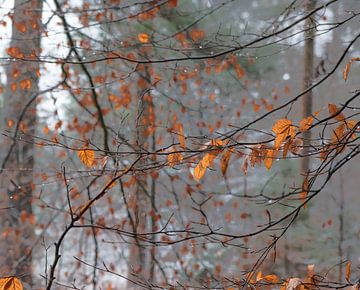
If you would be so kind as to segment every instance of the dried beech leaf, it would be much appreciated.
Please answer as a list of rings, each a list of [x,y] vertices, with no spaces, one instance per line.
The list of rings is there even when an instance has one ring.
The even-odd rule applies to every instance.
[[[81,162],[88,167],[90,167],[94,164],[95,158],[95,153],[94,151],[90,149],[85,148],[77,152],[77,154]]]
[[[220,161],[220,165],[222,174],[225,175],[228,167],[229,161],[233,152],[233,150],[231,149],[226,149]]]
[[[170,153],[167,157],[167,158],[169,165],[169,166],[173,167],[178,164],[183,160],[183,158],[182,154],[178,152],[173,152],[175,153]]]
[[[347,261],[345,271],[345,277],[348,282],[350,280],[351,272],[351,261]]]
[[[14,277],[8,277],[4,278],[0,278],[0,290],[23,290],[23,286],[21,282],[18,278]]]

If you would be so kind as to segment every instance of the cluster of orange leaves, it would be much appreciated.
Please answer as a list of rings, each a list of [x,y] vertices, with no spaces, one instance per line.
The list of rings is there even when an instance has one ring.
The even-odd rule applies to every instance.
[[[316,289],[320,289],[317,278],[321,276],[316,276],[314,269],[316,265],[312,264],[307,266],[307,277],[302,279],[295,277],[289,278],[282,280],[277,276],[273,274],[263,276],[261,271],[255,274],[255,272],[251,272],[246,275],[246,281],[250,284],[252,289],[273,289],[273,285],[278,285],[280,290],[295,290]],[[347,261],[345,268],[345,278],[348,283],[352,284],[350,280],[351,272],[351,262]],[[360,290],[360,284],[354,284],[346,289],[351,290]],[[234,290],[236,289],[231,287],[226,290]]]

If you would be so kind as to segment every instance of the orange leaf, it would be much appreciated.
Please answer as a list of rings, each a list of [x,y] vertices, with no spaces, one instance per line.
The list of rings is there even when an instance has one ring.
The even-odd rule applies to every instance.
[[[313,120],[314,120],[312,116],[309,116],[309,117],[302,119],[299,123],[299,130],[302,132],[304,132],[308,130],[311,126],[313,122]]]
[[[280,282],[279,278],[275,275],[267,275],[263,277],[262,280],[264,280],[268,282],[274,283],[278,283]]]
[[[335,118],[338,121],[342,121],[346,118],[345,117],[343,113],[341,113],[337,115],[335,114],[337,114],[339,110],[335,104],[330,104],[332,103],[328,104],[328,106],[329,112],[331,116],[336,115]]]
[[[226,149],[220,161],[220,165],[222,174],[225,176],[228,166],[231,155],[233,153],[233,149],[232,148],[230,149]]]
[[[178,3],[177,4],[178,0],[169,0],[167,4],[169,8],[175,8],[176,7]]]
[[[25,33],[27,30],[27,28],[25,24],[23,23],[14,23],[17,30],[23,33]]]
[[[346,81],[348,77],[348,75],[350,71],[351,63],[353,62],[349,61],[346,65],[343,71],[343,79]]]
[[[93,164],[95,160],[95,153],[94,151],[90,149],[85,148],[81,150],[77,152],[77,154],[82,163],[88,167],[91,167]]]
[[[256,281],[260,281],[262,278],[262,273],[263,272],[259,271],[256,276]]]
[[[345,126],[343,123],[341,124],[334,130],[333,131],[332,141],[336,143],[336,142],[340,141],[343,137],[345,133]]]
[[[197,42],[201,40],[205,37],[205,33],[204,31],[193,29],[195,30],[190,31],[190,36],[194,42]]]
[[[266,156],[264,160],[265,167],[266,167],[269,171],[271,167],[274,159],[275,158],[274,154],[275,156],[276,151],[272,149],[268,149],[266,152]]]
[[[351,272],[351,261],[347,261],[345,271],[345,277],[348,282],[350,280]]]
[[[306,176],[303,182],[302,187],[302,192],[300,193],[300,197],[303,203],[306,199],[308,194],[309,188],[309,186],[308,177]],[[308,268],[308,274],[311,268],[311,265],[309,265]],[[307,206],[305,203],[304,208],[308,207]]]
[[[168,159],[169,166],[174,167],[175,165],[180,163],[183,159],[183,157],[181,153],[177,152],[173,153],[170,153],[167,157],[167,161]]]
[[[18,278],[14,277],[7,277],[5,278],[0,278],[0,289],[3,290],[23,290],[23,286],[21,282]]]
[[[356,120],[347,120],[346,123],[349,129],[351,130],[356,126],[357,122]]]
[[[272,130],[275,134],[281,134],[288,130],[292,123],[290,120],[286,119],[280,119],[273,125]]]
[[[294,138],[296,134],[295,129],[295,127],[293,126],[291,121],[287,119],[281,119],[276,122],[272,128],[272,130],[276,135],[274,146],[275,149],[279,149],[281,145],[287,138],[287,137]]]
[[[178,126],[178,138],[180,145],[181,148],[186,149],[186,145],[183,126],[184,125],[180,124]]]
[[[17,58],[23,58],[24,56],[23,52],[22,54],[19,47],[10,47],[6,49],[7,54],[12,57]]]
[[[26,90],[26,89],[30,90],[32,86],[32,83],[30,79],[24,79],[20,81],[20,85],[21,89]]]
[[[142,43],[148,43],[150,39],[149,35],[145,33],[142,33],[138,34],[138,40]]]
[[[217,156],[218,154],[217,150],[215,153],[207,153],[201,160],[195,168],[194,171],[194,176],[197,181],[199,181],[204,175],[206,171],[207,167],[209,167]]]
[[[351,65],[353,61],[360,61],[360,58],[352,58],[346,65],[343,71],[343,79],[346,81],[348,77],[348,75],[350,71]]]

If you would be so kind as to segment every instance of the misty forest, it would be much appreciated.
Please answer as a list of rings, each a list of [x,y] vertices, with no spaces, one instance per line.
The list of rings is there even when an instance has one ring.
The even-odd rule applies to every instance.
[[[360,290],[360,0],[0,0],[0,290],[48,290],[52,289],[117,290],[167,289],[171,290],[236,289],[300,290],[311,289]]]

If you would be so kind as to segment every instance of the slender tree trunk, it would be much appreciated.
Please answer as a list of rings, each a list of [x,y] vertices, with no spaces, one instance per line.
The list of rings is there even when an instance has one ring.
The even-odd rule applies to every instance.
[[[149,87],[148,87],[139,92],[137,102],[136,134],[136,145],[138,152],[145,152],[150,148],[149,144],[151,141],[150,136],[154,135],[154,124],[155,118],[153,101],[149,91]],[[135,233],[143,233],[150,231],[151,219],[150,212],[151,214],[152,203],[151,190],[148,184],[148,178],[146,174],[141,172],[136,175],[135,196],[135,207],[134,211],[135,229],[134,228]],[[143,243],[137,238],[130,248],[129,270],[135,274],[141,279],[147,281],[150,279],[151,265],[152,255],[149,247],[144,247]],[[142,82],[146,82],[150,87],[150,76],[147,68],[145,65],[144,70],[145,78]],[[140,168],[144,166],[146,161],[139,161]],[[131,289],[132,285],[128,285],[127,289]],[[142,78],[140,73],[140,79]]]
[[[13,136],[17,132],[15,139],[3,138],[0,175],[0,184],[1,188],[0,197],[0,276],[9,275],[20,275],[22,281],[32,285],[32,248],[34,237],[34,217],[32,212],[34,151],[33,137],[35,133],[36,113],[36,105],[34,100],[25,110],[25,105],[35,98],[38,91],[39,69],[39,62],[33,61],[23,61],[18,59],[10,62],[6,68],[7,83],[4,90],[4,105],[2,115],[2,132],[9,130],[6,134]],[[13,13],[12,34],[10,45],[7,51],[10,56],[17,58],[36,59],[40,51],[42,0],[15,0]]]
[[[312,84],[312,79],[314,67],[314,55],[315,29],[313,19],[310,17],[305,20],[305,35],[304,58],[304,68],[303,89],[305,90],[309,88]],[[307,174],[310,168],[310,157],[308,156],[311,136],[311,131],[307,131],[303,134],[304,142],[304,156],[301,160],[301,174]],[[312,112],[312,99],[313,95],[311,90],[303,96],[302,113],[303,118],[311,116]],[[307,0],[305,9],[305,13],[308,13],[314,9],[316,5],[316,0]]]

